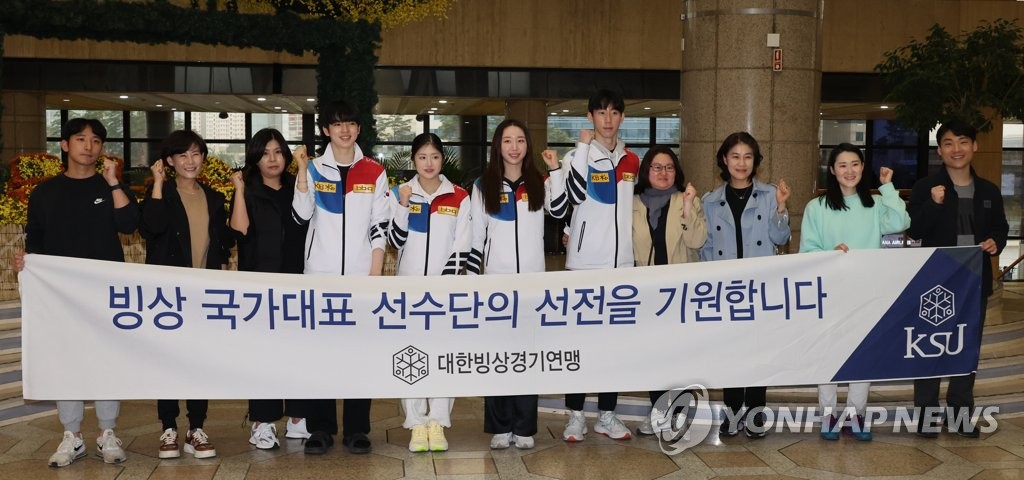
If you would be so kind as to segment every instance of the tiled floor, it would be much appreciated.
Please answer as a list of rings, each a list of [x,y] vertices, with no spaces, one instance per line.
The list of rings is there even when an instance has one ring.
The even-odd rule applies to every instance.
[[[934,441],[877,427],[873,442],[857,442],[845,437],[836,443],[820,440],[816,433],[770,433],[765,439],[753,440],[741,436],[719,439],[715,432],[700,445],[675,456],[663,454],[655,437],[644,437],[626,441],[616,441],[591,433],[582,444],[566,444],[559,439],[565,416],[541,413],[536,449],[489,451],[489,435],[482,433],[482,401],[478,398],[457,399],[453,415],[453,428],[447,431],[452,450],[442,453],[411,454],[406,449],[409,433],[401,427],[400,411],[396,400],[376,400],[372,408],[374,453],[367,455],[350,455],[339,444],[324,456],[305,456],[299,440],[283,440],[282,449],[261,452],[248,444],[248,425],[244,422],[245,402],[235,401],[212,401],[207,429],[218,450],[218,458],[202,460],[187,457],[161,461],[155,457],[160,430],[153,401],[130,401],[123,404],[118,430],[130,457],[123,465],[106,465],[92,454],[62,469],[47,468],[46,460],[60,441],[61,427],[54,415],[0,428],[0,479],[281,479],[510,478],[612,479],[759,478],[850,478],[854,476],[941,479],[997,479],[1024,478],[1024,417],[1001,418],[997,431],[972,440],[945,433]],[[89,408],[84,430],[91,438],[96,425]],[[90,454],[95,451],[94,441],[87,441]]]

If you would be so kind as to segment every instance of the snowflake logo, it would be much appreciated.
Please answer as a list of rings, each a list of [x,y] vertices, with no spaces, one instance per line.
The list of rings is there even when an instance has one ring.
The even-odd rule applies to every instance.
[[[940,285],[936,285],[932,289],[920,296],[919,313],[919,317],[935,326],[937,326],[949,319],[953,317],[955,310],[955,294]]]
[[[429,362],[429,358],[427,354],[417,348],[410,345],[393,355],[393,375],[397,378],[411,385],[428,376],[429,370],[428,366]]]

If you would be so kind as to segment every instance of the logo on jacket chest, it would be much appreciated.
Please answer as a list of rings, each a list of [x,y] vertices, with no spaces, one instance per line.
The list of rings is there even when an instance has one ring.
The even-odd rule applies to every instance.
[[[610,175],[607,173],[601,172],[603,173],[591,173],[591,182],[598,183],[608,183],[610,180]]]
[[[636,181],[635,174],[627,172],[626,172],[622,174],[622,177],[623,181],[631,182],[635,182]]]
[[[315,182],[315,187],[316,191],[324,193],[336,193],[337,189],[337,184],[332,182]]]
[[[458,215],[459,208],[451,206],[438,206],[437,211],[440,214],[454,216]]]
[[[373,193],[375,189],[375,184],[355,184],[353,187],[353,192],[358,193]]]
[[[422,204],[412,203],[414,204],[410,204],[409,209],[409,213],[412,214],[418,214],[422,213]]]

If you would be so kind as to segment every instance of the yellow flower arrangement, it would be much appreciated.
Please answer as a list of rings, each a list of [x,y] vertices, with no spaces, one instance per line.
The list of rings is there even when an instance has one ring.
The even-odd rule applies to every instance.
[[[0,224],[23,225],[27,222],[27,205],[31,193],[38,184],[65,171],[60,157],[47,153],[20,154],[13,159],[10,165],[10,176],[4,187],[4,192],[0,199]],[[103,160],[108,159],[116,161],[118,178],[121,178],[124,161],[118,157],[102,155],[96,165],[97,172],[103,174]]]

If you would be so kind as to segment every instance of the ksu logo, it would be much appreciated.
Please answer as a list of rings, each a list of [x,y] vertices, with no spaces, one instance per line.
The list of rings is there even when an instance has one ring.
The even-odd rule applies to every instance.
[[[905,359],[920,358],[932,358],[947,355],[953,356],[959,354],[963,348],[965,324],[956,324],[955,332],[916,333],[914,327],[905,327],[906,341]],[[936,327],[954,317],[956,312],[954,293],[940,285],[936,286],[920,296],[918,312],[921,319]],[[954,343],[953,339],[954,333],[958,336]]]
[[[393,362],[393,376],[411,385],[419,381],[428,376],[429,372],[429,356],[425,353],[417,348],[410,345],[395,353],[392,358]]]

